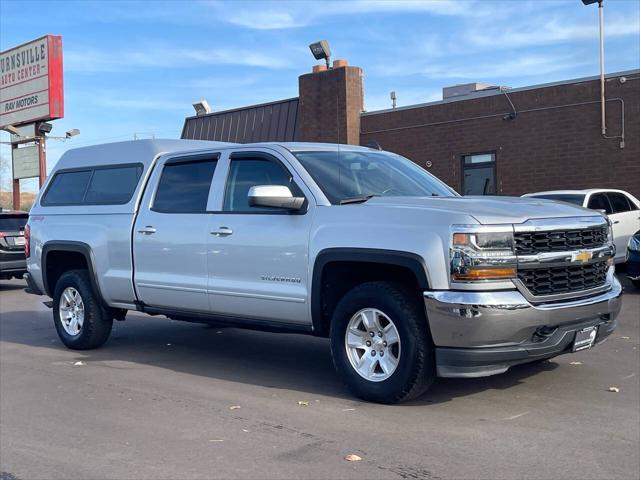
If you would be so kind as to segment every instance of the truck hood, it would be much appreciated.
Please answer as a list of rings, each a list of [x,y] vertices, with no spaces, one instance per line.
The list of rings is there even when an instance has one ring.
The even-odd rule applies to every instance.
[[[441,211],[446,213],[470,215],[482,224],[489,224],[522,223],[530,219],[571,217],[582,216],[598,216],[600,213],[567,203],[529,197],[466,196],[462,197],[374,197],[367,201],[365,205],[374,206],[384,206],[400,208],[418,208]]]

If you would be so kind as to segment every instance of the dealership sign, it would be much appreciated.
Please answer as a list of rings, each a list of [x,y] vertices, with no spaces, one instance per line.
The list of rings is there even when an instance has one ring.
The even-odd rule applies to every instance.
[[[36,121],[44,121],[64,117],[62,54],[62,36],[46,36],[0,53],[0,128],[10,125],[17,126]]]
[[[37,177],[39,176],[39,150],[37,145],[12,149],[13,167],[13,179],[19,179]]]

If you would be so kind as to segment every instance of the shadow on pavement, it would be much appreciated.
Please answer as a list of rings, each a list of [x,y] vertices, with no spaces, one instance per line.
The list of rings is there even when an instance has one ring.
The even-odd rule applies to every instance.
[[[333,368],[328,340],[304,335],[278,334],[173,321],[159,316],[155,318],[131,312],[125,322],[115,322],[110,340],[100,349],[75,353],[80,358],[89,362],[124,361],[164,368],[178,372],[271,388],[291,390],[346,399],[353,399],[340,381]],[[437,404],[488,390],[502,390],[524,382],[529,377],[559,367],[552,361],[513,367],[504,374],[484,378],[468,379],[439,379],[425,395],[406,405]],[[7,311],[3,310],[0,325],[0,337],[1,341],[65,351],[55,331],[50,310],[28,311]],[[640,292],[625,278],[621,278],[627,297],[639,296]],[[22,282],[0,282],[0,291],[23,289]],[[34,299],[30,298],[27,303],[31,306]]]
[[[261,386],[268,388],[291,390],[351,400],[354,399],[340,381],[334,369],[327,340],[303,335],[269,333],[231,328],[223,328],[173,321],[159,317],[153,318],[135,314],[128,316],[126,322],[115,322],[111,338],[101,349],[77,352],[78,358],[88,362],[123,361],[149,365],[198,376]],[[521,383],[532,375],[557,368],[553,361],[514,367],[504,374],[492,377],[472,379],[438,379],[426,394],[405,405],[426,405],[447,402],[457,397],[472,395],[487,390],[502,390]],[[17,311],[3,313],[1,341],[59,350],[65,348],[57,337],[49,311]],[[25,323],[33,328],[24,328]]]
[[[23,280],[9,282],[2,280],[0,280],[0,292],[4,291],[17,290],[23,289],[26,288],[26,282],[22,281]]]

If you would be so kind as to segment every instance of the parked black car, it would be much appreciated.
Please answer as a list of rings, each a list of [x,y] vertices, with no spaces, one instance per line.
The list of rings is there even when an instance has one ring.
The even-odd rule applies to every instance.
[[[628,245],[628,258],[626,266],[626,273],[629,279],[631,280],[635,287],[640,288],[640,231],[633,236],[631,238]]]
[[[0,279],[22,278],[23,274],[27,272],[25,252],[25,242],[24,229],[28,219],[28,215],[26,212],[6,210],[2,209],[0,212]]]

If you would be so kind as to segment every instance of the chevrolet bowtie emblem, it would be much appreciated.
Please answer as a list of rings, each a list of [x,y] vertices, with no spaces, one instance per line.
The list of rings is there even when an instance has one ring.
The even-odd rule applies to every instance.
[[[572,261],[578,261],[584,263],[585,263],[592,259],[593,255],[592,252],[588,251],[580,251],[578,252],[573,254],[572,257]]]

